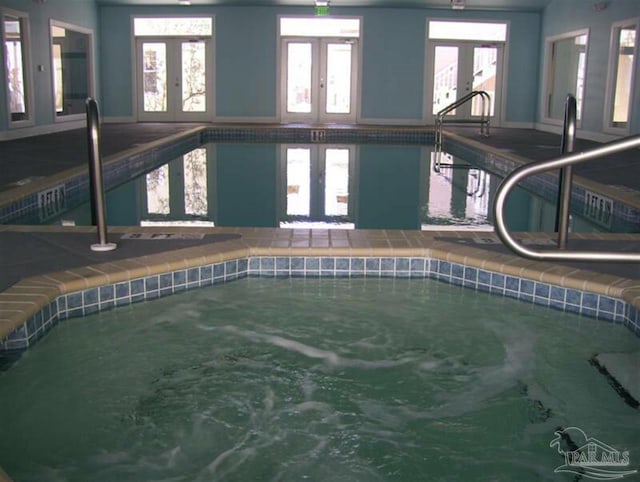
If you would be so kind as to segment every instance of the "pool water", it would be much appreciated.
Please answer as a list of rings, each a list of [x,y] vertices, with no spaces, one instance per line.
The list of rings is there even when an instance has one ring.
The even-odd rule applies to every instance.
[[[174,223],[216,226],[359,228],[364,229],[431,229],[447,227],[492,230],[491,209],[495,192],[501,180],[498,176],[460,159],[445,154],[440,172],[433,170],[434,159],[430,147],[414,145],[348,144],[340,145],[211,143],[160,166],[151,166],[146,174],[110,189],[107,195],[107,221],[109,225],[145,225]],[[509,227],[515,231],[554,231],[555,209],[551,203],[520,189],[511,196],[506,216]],[[86,199],[66,199],[66,210],[36,222],[89,225],[91,221],[90,207]],[[585,232],[603,230],[600,226],[574,215],[571,230]]]
[[[375,279],[274,279],[248,278],[62,323],[0,377],[0,464],[16,481],[390,481],[453,480],[504,481],[574,480],[553,472],[565,460],[550,444],[557,427],[576,427],[621,451],[628,450],[636,467],[640,453],[639,412],[626,404],[587,360],[596,353],[639,351],[640,341],[623,327],[468,290],[431,280]]]

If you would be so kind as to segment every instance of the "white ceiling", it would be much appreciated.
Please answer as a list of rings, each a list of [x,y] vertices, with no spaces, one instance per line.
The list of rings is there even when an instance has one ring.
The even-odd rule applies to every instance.
[[[438,8],[451,9],[451,0],[331,0],[330,5],[334,7],[346,6],[367,7],[407,7]],[[549,4],[551,0],[465,0],[466,10],[541,11]],[[230,5],[245,6],[249,5],[262,6],[282,5],[287,6],[308,6],[313,4],[313,0],[191,0],[191,5]],[[177,5],[179,0],[96,0],[98,4],[105,5]]]

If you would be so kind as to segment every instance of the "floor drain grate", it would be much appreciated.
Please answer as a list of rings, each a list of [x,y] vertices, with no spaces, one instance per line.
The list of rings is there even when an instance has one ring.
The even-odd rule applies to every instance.
[[[204,233],[127,233],[122,235],[120,239],[145,240],[199,240],[204,238]]]

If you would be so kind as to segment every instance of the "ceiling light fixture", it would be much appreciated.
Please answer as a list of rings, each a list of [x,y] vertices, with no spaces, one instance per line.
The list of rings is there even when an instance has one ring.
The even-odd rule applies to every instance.
[[[191,5],[191,0],[178,0],[178,4],[180,5],[187,6]]]
[[[451,8],[454,10],[463,10],[465,7],[465,0],[451,0]]]

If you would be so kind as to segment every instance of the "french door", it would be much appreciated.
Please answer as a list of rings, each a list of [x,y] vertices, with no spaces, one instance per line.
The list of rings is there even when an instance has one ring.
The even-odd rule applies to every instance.
[[[430,54],[430,99],[431,108],[429,113],[433,120],[439,111],[471,92],[481,90],[486,91],[490,96],[490,103],[488,107],[494,124],[499,124],[500,118],[502,65],[503,49],[503,43],[448,42],[432,42]],[[450,113],[447,117],[456,117],[462,119],[472,119],[482,114],[482,101],[480,96],[476,96],[472,100],[460,106]]]
[[[284,122],[354,123],[356,119],[356,108],[357,38],[296,38],[288,37],[282,39],[281,48],[282,75],[281,80],[281,117]]]
[[[211,86],[212,80],[212,58],[209,39],[171,38],[152,38],[146,37],[137,39],[137,108],[138,120],[147,121],[206,121],[211,119],[213,95]]]

